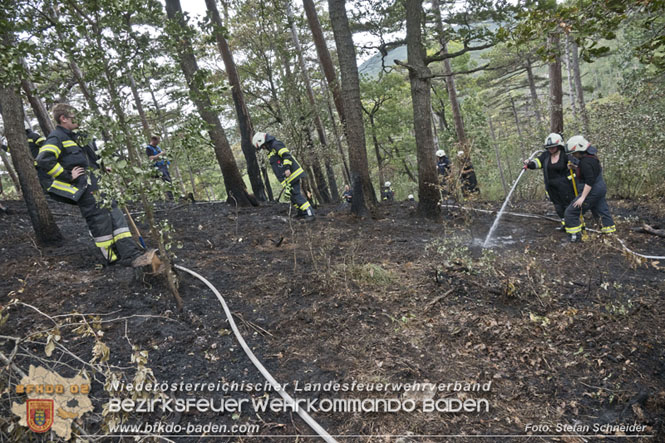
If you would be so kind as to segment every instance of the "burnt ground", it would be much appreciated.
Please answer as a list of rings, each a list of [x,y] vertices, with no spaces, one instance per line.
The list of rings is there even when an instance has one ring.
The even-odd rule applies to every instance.
[[[499,240],[492,251],[484,253],[480,245],[495,216],[457,209],[445,211],[442,223],[418,219],[407,202],[381,206],[377,219],[359,220],[339,208],[321,208],[316,223],[289,222],[286,204],[236,210],[222,202],[159,206],[157,217],[171,220],[175,262],[205,276],[224,296],[249,346],[278,381],[303,386],[307,383],[453,383],[439,391],[407,392],[394,386],[378,393],[353,390],[338,393],[326,387],[295,393],[296,397],[322,400],[375,398],[413,400],[417,406],[414,412],[310,412],[323,428],[342,441],[416,441],[509,441],[533,433],[532,441],[587,441],[608,433],[607,442],[621,439],[620,428],[596,432],[593,426],[644,424],[644,440],[665,441],[665,365],[664,328],[665,262],[641,262],[623,251],[616,240],[591,235],[582,245],[569,245],[551,220],[504,216],[497,233]],[[76,208],[53,205],[57,221],[67,240],[59,247],[37,247],[23,203],[3,202],[13,213],[0,216],[0,291],[2,307],[0,350],[15,366],[2,365],[0,408],[0,441],[46,441],[52,437],[23,429],[10,411],[11,401],[25,401],[13,388],[19,379],[16,368],[26,371],[30,364],[47,367],[69,377],[84,369],[92,379],[93,411],[78,422],[89,434],[108,435],[108,422],[257,425],[259,437],[214,437],[213,441],[288,441],[314,432],[293,412],[258,412],[247,406],[239,413],[210,412],[103,414],[109,395],[103,384],[112,376],[125,381],[153,378],[160,382],[264,382],[239,346],[214,294],[197,279],[178,271],[185,310],[179,313],[163,281],[152,275],[138,279],[130,268],[104,267]],[[618,234],[632,250],[651,255],[665,256],[665,239],[630,230],[644,222],[665,228],[663,203],[615,201],[609,203],[617,222]],[[489,412],[421,412],[422,399],[488,400]],[[269,394],[262,392],[176,392],[171,397],[256,399]],[[544,215],[553,210],[548,203],[516,203],[511,211]],[[481,383],[488,391],[459,392],[462,383]],[[60,336],[51,356],[45,355],[45,344]],[[102,441],[134,441],[133,437],[113,436]],[[173,441],[197,441],[180,434],[167,437]],[[496,209],[496,204],[474,203],[477,208]],[[132,393],[121,391],[115,397],[130,397]]]

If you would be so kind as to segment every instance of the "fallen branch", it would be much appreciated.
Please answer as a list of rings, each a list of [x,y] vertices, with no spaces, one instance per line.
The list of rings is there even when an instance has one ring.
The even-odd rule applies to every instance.
[[[643,224],[641,227],[637,227],[632,229],[633,231],[638,232],[646,233],[654,235],[665,238],[665,229],[657,229],[647,224]]]

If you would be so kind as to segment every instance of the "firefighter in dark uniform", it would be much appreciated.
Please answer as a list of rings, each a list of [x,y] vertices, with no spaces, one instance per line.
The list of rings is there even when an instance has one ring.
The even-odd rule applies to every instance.
[[[257,150],[264,149],[268,152],[268,158],[275,175],[285,189],[285,192],[290,196],[290,200],[293,206],[298,210],[297,217],[304,217],[306,221],[314,220],[314,213],[310,203],[304,195],[302,194],[300,180],[306,177],[305,172],[282,142],[276,139],[272,135],[262,132],[257,132],[251,141]]]
[[[53,181],[47,190],[57,200],[77,205],[85,220],[96,245],[101,251],[108,263],[120,262],[135,267],[139,267],[151,264],[156,251],[151,249],[143,253],[133,240],[125,218],[114,201],[111,209],[101,208],[97,203],[95,196],[98,191],[96,172],[99,168],[96,155],[90,145],[79,145],[77,134],[72,131],[79,126],[75,108],[65,104],[57,104],[53,110],[53,117],[57,125],[56,129],[50,134],[39,150],[37,158],[38,166],[50,176]]]
[[[478,185],[476,176],[474,168],[470,160],[464,151],[458,151],[458,157],[461,162],[461,187],[464,194],[466,195],[479,193]]]
[[[45,140],[45,138],[34,131],[30,128],[26,126],[26,134],[28,141],[29,148],[33,159],[36,159],[39,153],[39,151]],[[40,168],[35,160],[34,164],[37,171],[39,181],[42,188],[46,191],[50,186],[52,182],[52,178],[44,171]]]
[[[545,187],[547,194],[554,206],[555,210],[561,221],[561,226],[557,229],[564,230],[565,228],[564,212],[566,208],[575,197],[573,184],[572,181],[575,176],[573,172],[568,169],[568,157],[565,151],[565,144],[561,135],[556,133],[550,133],[545,140],[544,146],[546,150],[532,161],[525,160],[525,169],[543,169]]]
[[[392,185],[390,181],[386,181],[381,191],[381,197],[383,201],[391,201],[391,203],[394,199],[394,192],[391,187],[391,185]]]
[[[565,226],[571,242],[579,242],[581,238],[581,232],[584,226],[579,216],[590,209],[595,219],[600,218],[602,226],[601,233],[608,234],[615,232],[616,228],[606,200],[607,187],[603,177],[601,164],[596,154],[596,150],[582,135],[571,137],[567,142],[567,150],[572,156],[571,162],[575,167],[579,180],[583,185],[580,195],[575,198],[565,210]]]

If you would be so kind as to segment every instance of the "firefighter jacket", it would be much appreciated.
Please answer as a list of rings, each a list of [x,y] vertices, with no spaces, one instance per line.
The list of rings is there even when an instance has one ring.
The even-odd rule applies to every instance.
[[[268,158],[273,171],[281,185],[285,186],[297,179],[306,178],[305,172],[282,142],[276,139],[272,136],[268,134],[264,146],[268,151]],[[290,170],[290,175],[286,178],[285,171]]]
[[[95,177],[89,169],[98,169],[97,156],[89,145],[80,146],[76,141],[77,137],[75,133],[58,125],[55,130],[50,134],[40,149],[36,160],[39,167],[54,180],[47,190],[56,195],[76,202],[80,199],[88,185],[96,188],[97,183]],[[87,172],[74,180],[71,173],[73,169],[78,166],[83,167]]]
[[[36,159],[39,153],[39,149],[43,144],[46,139],[30,129],[26,129],[26,134],[28,141],[28,143],[33,159]],[[36,161],[35,164],[36,166]]]
[[[546,191],[550,194],[553,183],[560,181],[568,181],[572,187],[570,180],[572,180],[571,174],[568,168],[568,157],[561,149],[557,163],[552,163],[550,152],[546,150],[527,164],[528,169],[542,169]]]

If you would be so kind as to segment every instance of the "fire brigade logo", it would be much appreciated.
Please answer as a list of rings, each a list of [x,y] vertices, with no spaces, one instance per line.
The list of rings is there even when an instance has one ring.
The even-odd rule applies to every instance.
[[[50,399],[28,399],[26,404],[27,410],[27,424],[30,429],[37,433],[42,433],[47,431],[52,427],[54,420],[54,400]]]

